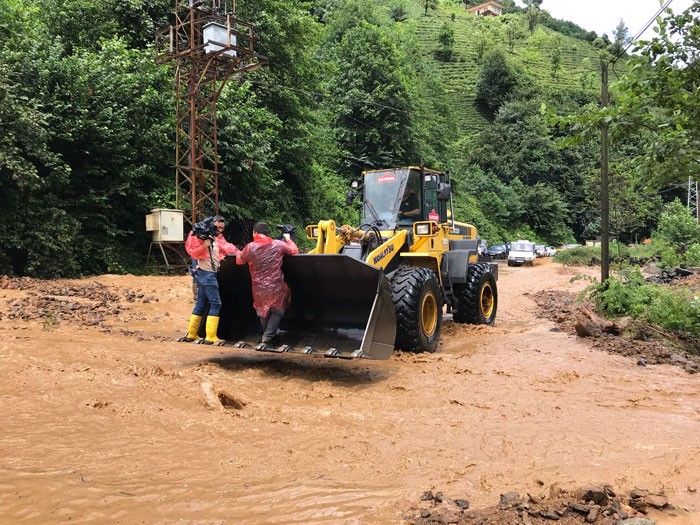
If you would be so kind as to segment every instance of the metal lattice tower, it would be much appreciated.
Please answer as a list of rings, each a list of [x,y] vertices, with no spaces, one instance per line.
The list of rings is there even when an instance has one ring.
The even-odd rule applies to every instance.
[[[185,210],[185,218],[191,225],[208,215],[219,214],[219,161],[217,147],[216,103],[226,82],[233,73],[239,75],[259,68],[267,62],[266,58],[255,53],[253,25],[235,18],[235,2],[232,13],[222,9],[220,0],[197,1],[189,0],[175,0],[175,23],[161,32],[156,41],[157,61],[173,63],[175,70],[176,117],[176,150],[175,160],[176,182],[176,207]]]
[[[692,181],[692,177],[689,177],[688,184],[687,205],[688,209],[692,216],[696,218],[696,221],[700,222],[700,218],[698,204],[698,182],[693,180]]]

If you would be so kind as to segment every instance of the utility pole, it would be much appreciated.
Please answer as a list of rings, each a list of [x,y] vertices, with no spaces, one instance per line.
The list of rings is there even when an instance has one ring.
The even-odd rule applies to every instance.
[[[698,182],[693,180],[690,175],[688,181],[687,206],[688,210],[693,217],[695,217],[697,222],[700,222],[700,218],[698,204]]]
[[[176,208],[185,210],[185,218],[191,226],[207,215],[219,214],[219,162],[217,144],[216,104],[228,78],[235,73],[240,78],[243,73],[254,71],[266,63],[267,58],[256,53],[254,49],[255,39],[252,25],[235,17],[235,0],[230,11],[222,0],[174,0],[175,23],[160,32],[156,40],[156,62],[173,64],[175,71],[176,126],[175,178]]]
[[[608,124],[604,117],[601,124],[601,194],[601,283],[609,278],[609,190],[608,155],[609,146],[608,141]],[[609,62],[606,56],[601,59],[601,107],[603,110],[607,109],[609,103],[608,82],[608,76]]]

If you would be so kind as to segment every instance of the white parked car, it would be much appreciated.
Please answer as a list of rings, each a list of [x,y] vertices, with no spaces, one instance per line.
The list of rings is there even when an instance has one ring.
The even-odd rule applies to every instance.
[[[546,246],[545,249],[545,256],[550,257],[552,257],[556,255],[556,249],[552,246]]]

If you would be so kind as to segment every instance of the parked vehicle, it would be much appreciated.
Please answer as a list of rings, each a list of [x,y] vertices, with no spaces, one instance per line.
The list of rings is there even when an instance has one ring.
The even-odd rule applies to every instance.
[[[536,244],[535,247],[536,256],[539,257],[544,257],[545,255],[545,245],[541,244]]]
[[[527,263],[533,265],[536,257],[535,248],[535,244],[527,240],[519,240],[516,242],[511,243],[508,255],[508,266],[520,266]]]
[[[488,255],[495,259],[506,259],[507,255],[506,249],[504,245],[492,245],[488,250]]]
[[[552,246],[546,246],[545,251],[545,256],[550,257],[551,257],[555,256],[557,252],[555,248]]]
[[[583,245],[579,244],[575,244],[571,243],[573,244],[566,244],[561,246],[559,250],[559,251],[563,251],[569,249],[580,247]]]

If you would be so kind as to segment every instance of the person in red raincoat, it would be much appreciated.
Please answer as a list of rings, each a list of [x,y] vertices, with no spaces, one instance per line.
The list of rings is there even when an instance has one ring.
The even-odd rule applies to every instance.
[[[252,242],[248,244],[237,254],[236,263],[240,265],[248,264],[252,283],[253,305],[260,320],[263,331],[262,342],[267,344],[275,341],[280,323],[286,309],[291,302],[291,292],[284,279],[282,269],[283,257],[287,255],[293,255],[298,253],[298,248],[288,233],[284,235],[284,240],[275,240],[269,237],[269,226],[265,223],[259,222],[254,225]]]
[[[238,254],[236,246],[226,241],[222,233],[225,227],[224,219],[220,216],[215,216],[201,222],[213,225],[213,229],[208,237],[204,239],[197,237],[191,231],[187,238],[185,246],[186,251],[197,263],[193,276],[197,283],[197,295],[195,305],[191,315],[187,334],[178,340],[185,342],[191,342],[196,339],[203,316],[207,313],[205,332],[206,336],[200,343],[207,344],[220,344],[224,342],[217,337],[220,310],[222,304],[216,275],[219,269],[221,260],[226,256]]]

